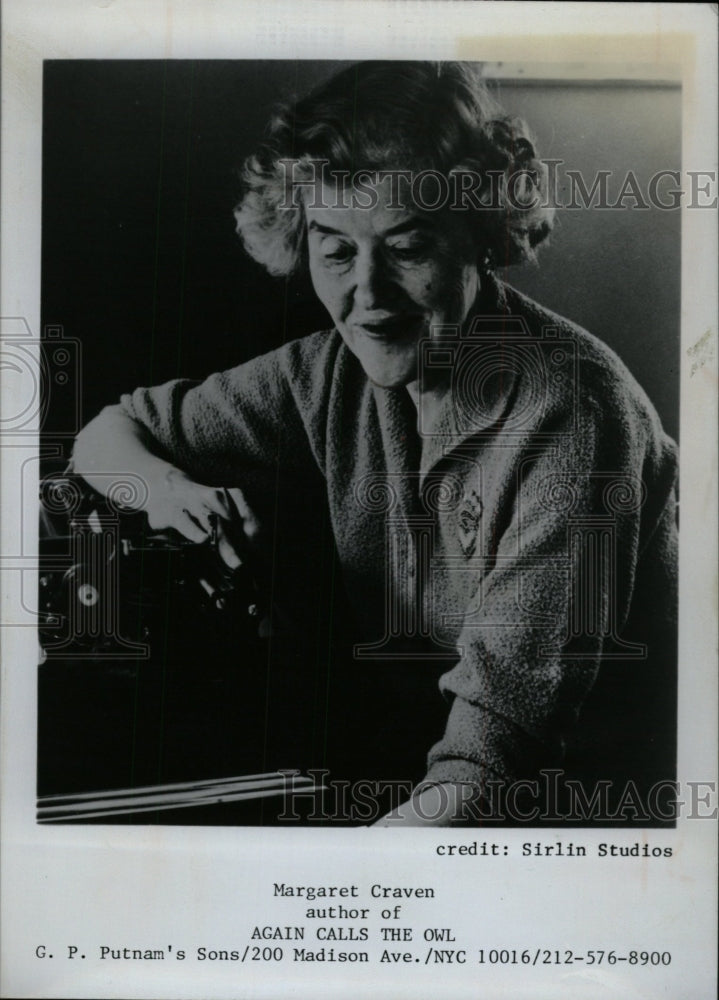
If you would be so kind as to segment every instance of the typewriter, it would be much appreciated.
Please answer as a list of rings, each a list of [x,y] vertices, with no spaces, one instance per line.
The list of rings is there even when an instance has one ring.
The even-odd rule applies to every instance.
[[[39,596],[41,661],[60,659],[108,661],[148,660],[178,645],[185,649],[195,636],[206,648],[208,639],[253,643],[267,627],[267,619],[255,580],[246,561],[236,569],[230,569],[219,556],[216,523],[205,544],[191,543],[175,531],[156,532],[149,528],[146,515],[128,505],[134,485],[130,476],[116,482],[104,497],[77,475],[64,473],[43,478],[40,489],[40,559]]]
[[[202,544],[191,543],[173,531],[151,531],[144,513],[132,509],[132,476],[102,496],[75,473],[63,472],[45,477],[40,484],[40,512],[38,742],[38,802],[95,790],[181,783],[268,772],[265,686],[269,616],[248,561],[233,571],[220,558],[216,531]],[[183,809],[175,822],[230,822]],[[272,758],[270,768],[288,763],[281,749]]]
[[[283,822],[283,810],[316,821],[315,802],[323,793],[322,771],[342,779],[369,779],[389,773],[421,777],[425,746],[416,736],[416,721],[442,709],[435,678],[441,666],[354,662],[346,641],[338,586],[318,594],[310,583],[313,563],[297,565],[306,582],[297,600],[309,596],[326,615],[290,619],[283,604],[281,624],[249,560],[233,571],[220,558],[216,534],[198,545],[174,533],[150,531],[145,515],[132,509],[132,481],[99,494],[78,476],[65,472],[47,477],[41,482],[40,637],[41,651],[38,690],[38,819],[44,822],[105,822],[252,825]],[[412,713],[398,713],[397,705],[410,700]],[[332,822],[357,822],[333,815]]]

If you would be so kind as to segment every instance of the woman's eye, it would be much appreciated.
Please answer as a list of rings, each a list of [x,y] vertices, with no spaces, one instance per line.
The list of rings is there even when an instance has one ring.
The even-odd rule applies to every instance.
[[[427,253],[427,249],[424,243],[413,243],[409,244],[394,244],[389,247],[391,253],[393,257],[400,261],[411,262],[421,260],[425,258]]]
[[[352,258],[354,251],[350,245],[341,243],[334,241],[328,242],[322,246],[322,255],[326,261],[343,263],[348,261]]]

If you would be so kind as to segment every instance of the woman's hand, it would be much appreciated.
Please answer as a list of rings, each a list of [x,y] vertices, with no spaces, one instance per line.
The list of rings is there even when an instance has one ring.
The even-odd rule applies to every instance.
[[[249,507],[240,489],[205,486],[194,481],[180,469],[169,467],[162,478],[151,485],[144,506],[150,527],[154,530],[174,529],[190,541],[200,543],[211,537],[216,540],[220,556],[229,567],[234,569],[242,563],[242,551],[256,540],[259,530],[257,519]]]
[[[256,541],[259,529],[257,519],[249,507],[240,489],[208,486],[196,482],[181,470],[154,453],[153,446],[144,429],[118,407],[107,407],[83,428],[76,440],[73,455],[73,469],[104,496],[117,470],[129,469],[146,485],[146,498],[137,505],[146,512],[152,530],[174,529],[190,541],[201,543],[211,536],[216,539],[220,556],[230,568],[236,568],[242,561],[241,553]]]

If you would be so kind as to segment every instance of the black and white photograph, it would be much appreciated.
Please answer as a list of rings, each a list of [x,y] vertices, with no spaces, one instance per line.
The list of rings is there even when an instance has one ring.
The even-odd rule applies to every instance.
[[[51,617],[39,678],[39,820],[233,823],[430,823],[670,823],[676,766],[677,472],[680,269],[681,88],[677,80],[569,80],[562,66],[490,78],[490,68],[471,62],[125,61],[48,61],[44,68],[42,293],[48,389],[60,359],[76,359],[82,431],[51,457],[41,490],[49,567],[39,578],[44,611]],[[69,426],[68,393],[49,393],[43,443]]]
[[[2,922],[0,996],[118,1000],[272,1000],[275,996],[596,999],[607,996],[715,996],[717,885],[717,102],[716,13],[711,5],[476,2],[472,0],[162,0],[151,6],[136,0],[7,0],[2,27],[2,259],[0,349]]]

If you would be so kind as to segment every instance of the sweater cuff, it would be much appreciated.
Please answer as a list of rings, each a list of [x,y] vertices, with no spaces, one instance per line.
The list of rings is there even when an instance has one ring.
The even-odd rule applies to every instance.
[[[430,784],[452,783],[471,784],[481,792],[485,789],[488,781],[502,780],[501,776],[495,771],[484,766],[465,759],[446,759],[437,761],[430,765],[425,778],[415,791],[420,790]]]
[[[434,782],[471,782],[483,789],[489,781],[506,783],[535,774],[539,767],[554,767],[561,759],[561,744],[553,746],[538,740],[507,719],[480,705],[473,704],[455,695],[449,714],[443,739],[432,748],[429,754],[427,780]]]

